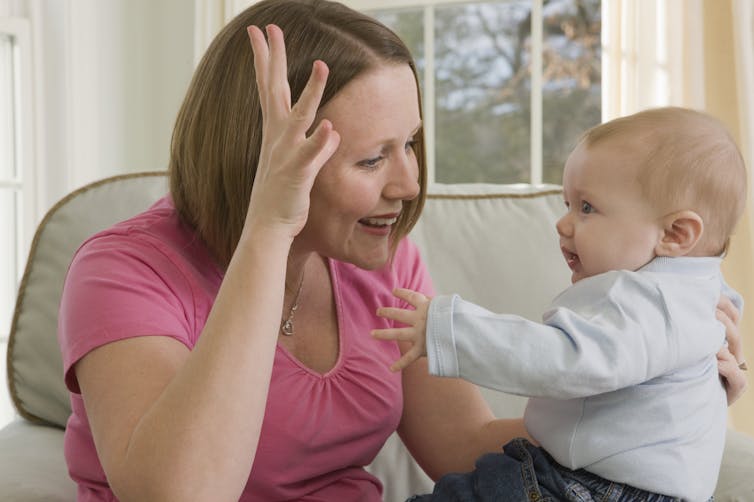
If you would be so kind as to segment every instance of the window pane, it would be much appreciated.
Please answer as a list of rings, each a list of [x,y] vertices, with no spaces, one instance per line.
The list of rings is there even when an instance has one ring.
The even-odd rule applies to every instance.
[[[471,182],[509,183],[531,182],[531,89],[530,68],[532,44],[531,35],[531,0],[489,0],[480,2],[434,5],[435,127],[435,181],[446,183]],[[601,121],[601,0],[545,0],[543,4],[543,153],[543,178],[545,182],[560,183],[563,164],[580,133]],[[408,44],[422,70],[426,67],[423,40],[424,12],[418,8],[372,12],[381,20],[396,31]]]
[[[563,166],[568,154],[582,133],[587,129],[601,122],[601,12],[600,0],[559,0],[546,3],[543,12],[544,22],[543,33],[543,181],[561,184]]]
[[[513,0],[435,7],[435,119],[436,181],[445,183],[462,182],[489,182],[502,183],[527,182],[530,178],[530,109],[529,72],[530,0]],[[424,69],[423,12],[417,9],[374,13],[378,18],[397,32],[409,45],[420,69]]]
[[[409,49],[416,63],[419,75],[420,82],[420,86],[424,86],[425,55],[424,50],[424,33],[423,10],[419,8],[406,9],[387,11],[375,11],[370,13],[393,30],[404,42]]]
[[[14,101],[14,59],[13,55],[14,49],[13,38],[6,34],[0,34],[0,180],[8,180],[13,178],[16,174],[15,149],[14,122],[15,116]]]
[[[6,338],[10,330],[10,326],[16,293],[18,274],[17,269],[16,242],[14,238],[1,240],[0,251],[0,341]],[[0,235],[7,236],[17,236],[17,226],[18,204],[16,191],[11,189],[0,189]]]
[[[435,17],[436,83],[436,179],[442,183],[472,182],[512,183],[530,181],[530,80],[529,76],[530,50],[530,0],[516,0],[503,2],[486,2],[437,8]]]

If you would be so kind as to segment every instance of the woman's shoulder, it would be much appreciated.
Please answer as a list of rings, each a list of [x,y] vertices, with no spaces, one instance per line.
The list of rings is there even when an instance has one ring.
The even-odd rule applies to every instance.
[[[76,258],[93,252],[111,254],[118,254],[127,250],[132,254],[138,254],[146,257],[159,256],[177,264],[189,264],[194,267],[217,269],[208,251],[196,232],[181,219],[170,197],[166,195],[144,211],[94,234],[85,240],[76,252]]]
[[[109,227],[94,234],[84,241],[82,247],[103,240],[134,239],[145,238],[151,236],[163,241],[169,242],[192,233],[188,227],[182,224],[170,197],[166,195],[158,200],[147,209],[135,215],[114,224]]]

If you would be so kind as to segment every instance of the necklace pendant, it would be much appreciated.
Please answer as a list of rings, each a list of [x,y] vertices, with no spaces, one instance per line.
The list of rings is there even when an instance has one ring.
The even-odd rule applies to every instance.
[[[281,328],[282,333],[287,336],[292,336],[294,333],[294,328],[293,323],[291,319],[287,319],[283,324]]]

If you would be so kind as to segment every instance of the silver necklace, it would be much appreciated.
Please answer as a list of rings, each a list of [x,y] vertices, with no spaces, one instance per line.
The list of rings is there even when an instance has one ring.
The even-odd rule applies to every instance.
[[[304,275],[302,272],[300,283],[295,297],[287,318],[282,321],[280,329],[283,334],[287,336],[291,336],[294,335],[294,317],[295,313],[299,306],[299,300],[303,284],[304,279]]]

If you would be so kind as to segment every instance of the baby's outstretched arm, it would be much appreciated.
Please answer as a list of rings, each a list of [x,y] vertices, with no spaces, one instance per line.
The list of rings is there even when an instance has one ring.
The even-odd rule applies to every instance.
[[[413,306],[415,310],[391,307],[380,307],[377,311],[377,315],[405,324],[405,327],[372,330],[372,336],[378,339],[412,343],[411,347],[394,363],[389,367],[393,371],[398,371],[404,369],[420,357],[426,356],[426,328],[427,314],[431,299],[418,292],[408,289],[398,288],[393,291],[393,295]]]

